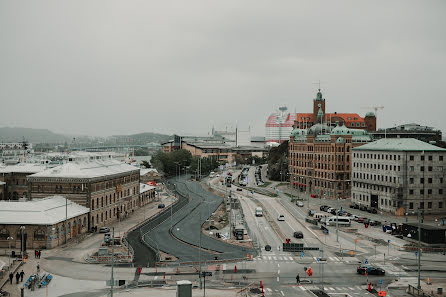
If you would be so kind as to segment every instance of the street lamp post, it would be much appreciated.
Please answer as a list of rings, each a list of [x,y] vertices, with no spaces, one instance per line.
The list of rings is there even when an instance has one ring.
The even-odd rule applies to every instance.
[[[21,232],[21,249],[22,263],[23,265],[24,259],[24,252],[26,248],[25,244],[24,243],[24,234],[25,226],[22,225],[20,228]]]
[[[336,202],[337,200],[336,215],[336,241],[339,242],[338,233],[339,235],[339,226],[338,221],[339,205],[339,197],[337,197]]]
[[[420,208],[418,211],[418,260],[418,269],[417,288],[420,289],[421,289],[420,278],[421,258],[421,225],[422,215],[422,211]]]
[[[8,267],[8,271],[10,272],[11,265],[10,261],[11,257],[11,242],[13,239],[14,238],[10,236],[7,238],[9,247],[9,251],[8,262],[9,260]]]

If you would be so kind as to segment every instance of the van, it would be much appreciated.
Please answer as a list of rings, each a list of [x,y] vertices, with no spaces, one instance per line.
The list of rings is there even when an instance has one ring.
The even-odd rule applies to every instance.
[[[328,226],[334,226],[337,224],[340,226],[351,226],[351,221],[349,218],[332,216],[333,217],[326,218],[324,219],[324,223]]]
[[[255,216],[258,217],[262,217],[263,215],[263,211],[261,207],[257,207],[255,210]]]

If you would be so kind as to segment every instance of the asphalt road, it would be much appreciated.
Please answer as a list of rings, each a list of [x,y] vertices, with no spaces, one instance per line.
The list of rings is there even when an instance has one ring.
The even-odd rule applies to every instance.
[[[182,179],[178,180],[171,180],[170,183],[175,183],[179,192],[183,195],[189,198],[189,203],[171,216],[167,216],[165,220],[151,230],[142,229],[144,241],[150,245],[156,250],[160,250],[177,257],[179,262],[214,260],[216,256],[220,260],[239,258],[245,257],[247,253],[255,255],[257,251],[228,244],[202,234],[201,237],[201,244],[202,250],[197,248],[200,244],[200,227],[206,220],[209,212],[215,211],[223,200],[222,198],[206,191],[197,183]],[[172,229],[173,236],[168,230]]]

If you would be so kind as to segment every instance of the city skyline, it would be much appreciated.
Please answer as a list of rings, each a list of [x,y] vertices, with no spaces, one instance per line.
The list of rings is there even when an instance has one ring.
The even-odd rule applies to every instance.
[[[446,25],[441,15],[446,5],[442,1],[432,2],[428,6],[415,2],[400,1],[379,6],[374,3],[328,3],[316,2],[300,4],[287,2],[280,6],[249,1],[243,2],[210,3],[198,1],[174,4],[141,2],[131,6],[118,2],[72,3],[43,2],[25,5],[15,2],[3,2],[0,6],[0,33],[3,43],[0,53],[0,94],[3,110],[9,110],[1,116],[0,126],[46,128],[58,133],[102,136],[143,132],[155,132],[167,134],[206,134],[212,126],[220,128],[236,123],[243,128],[251,126],[253,135],[264,135],[266,118],[279,106],[286,105],[291,112],[309,110],[318,87],[317,81],[322,80],[322,92],[329,102],[327,110],[353,112],[363,115],[375,106],[386,106],[378,114],[378,128],[413,122],[445,130],[446,122],[441,115],[445,78],[442,74],[446,61],[444,54],[446,43],[441,37]]]

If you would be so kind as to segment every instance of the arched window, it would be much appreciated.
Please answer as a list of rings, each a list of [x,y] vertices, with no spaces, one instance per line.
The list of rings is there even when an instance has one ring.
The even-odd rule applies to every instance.
[[[45,231],[41,230],[36,230],[34,233],[34,240],[39,241],[44,241],[45,239]]]
[[[8,230],[4,229],[3,229],[1,230],[0,231],[0,240],[7,240],[8,237],[10,237],[10,234]]]

